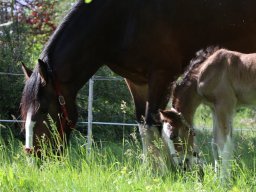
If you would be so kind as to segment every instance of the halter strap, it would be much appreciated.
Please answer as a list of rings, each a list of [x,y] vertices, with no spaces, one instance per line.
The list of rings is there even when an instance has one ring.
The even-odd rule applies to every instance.
[[[49,78],[51,78],[55,93],[56,93],[58,101],[60,108],[60,112],[58,116],[59,116],[60,128],[60,132],[63,137],[64,135],[64,129],[65,123],[71,129],[75,127],[75,123],[70,120],[67,110],[67,107],[66,102],[61,90],[60,86],[60,82],[59,82],[53,69],[52,66],[50,66],[48,62],[41,61],[44,62],[46,64],[47,68],[48,75],[51,77]]]
[[[60,108],[59,120],[60,124],[60,131],[62,136],[64,136],[64,127],[65,123],[67,124],[70,129],[71,127],[71,129],[75,127],[75,125],[72,120],[70,120],[67,110],[66,102],[64,97],[60,88],[60,84],[56,77],[55,73],[54,73],[52,68],[48,65],[48,72],[52,78],[53,84]]]
[[[60,119],[61,132],[63,136],[64,134],[64,127],[65,121],[69,127],[72,128],[75,126],[73,122],[71,121],[73,120],[70,120],[67,110],[66,102],[64,97],[60,89],[60,85],[58,81],[55,78],[54,84],[55,90],[58,98],[59,106],[60,104],[61,113],[59,117]]]

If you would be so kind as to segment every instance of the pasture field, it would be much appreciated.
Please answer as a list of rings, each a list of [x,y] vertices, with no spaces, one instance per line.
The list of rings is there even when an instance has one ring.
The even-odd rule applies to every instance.
[[[211,140],[211,132],[201,129],[197,131],[198,143],[202,151],[202,157],[205,161],[204,170],[205,174],[203,182],[199,180],[196,170],[187,173],[175,172],[170,172],[163,176],[156,173],[146,164],[142,164],[142,153],[139,135],[134,131],[129,140],[124,140],[118,143],[111,141],[95,141],[89,154],[85,145],[87,139],[78,132],[74,132],[70,144],[64,150],[64,152],[60,157],[50,153],[41,160],[25,154],[23,150],[23,143],[19,141],[9,134],[8,138],[1,138],[0,143],[0,192],[8,192],[13,191],[21,192],[32,191],[53,192],[57,191],[78,192],[86,192],[109,191],[114,192],[153,191],[151,192],[159,191],[163,192],[168,191],[191,191],[195,192],[200,191],[214,191],[249,192],[256,191],[256,128],[252,126],[250,131],[234,131],[235,147],[235,157],[232,163],[233,165],[232,176],[228,185],[224,185],[216,176],[212,169]],[[49,152],[50,150],[43,146],[43,152]],[[208,124],[207,120],[203,120],[206,124]]]

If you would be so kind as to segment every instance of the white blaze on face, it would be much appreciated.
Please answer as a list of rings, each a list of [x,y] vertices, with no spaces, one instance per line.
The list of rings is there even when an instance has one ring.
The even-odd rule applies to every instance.
[[[163,125],[163,133],[165,136],[166,137],[170,139],[171,133],[171,129],[170,131],[171,127],[170,123],[166,122],[164,122]]]
[[[27,113],[27,115],[25,125],[26,138],[25,139],[25,148],[27,149],[31,149],[33,146],[33,129],[35,124],[36,123],[32,121],[32,107],[30,107]]]
[[[171,133],[170,128],[171,130],[171,125],[169,123],[165,122],[163,123],[162,136],[162,137],[167,144],[169,150],[173,160],[176,166],[180,165],[179,164],[179,159],[176,154],[176,150],[173,142],[170,138]]]

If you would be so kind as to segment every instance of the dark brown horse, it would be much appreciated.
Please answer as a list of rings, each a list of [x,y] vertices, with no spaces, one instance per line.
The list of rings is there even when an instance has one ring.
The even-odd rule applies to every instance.
[[[26,148],[38,147],[37,137],[39,138],[44,134],[49,137],[49,132],[45,125],[48,113],[56,122],[61,134],[65,132],[68,136],[77,119],[77,113],[75,102],[77,92],[101,66],[106,65],[118,74],[125,78],[134,100],[136,111],[137,119],[140,124],[140,132],[142,137],[144,153],[159,153],[153,141],[160,137],[159,132],[160,121],[154,117],[158,112],[158,108],[164,108],[168,100],[168,88],[176,76],[180,74],[185,66],[197,50],[210,44],[224,46],[231,49],[246,52],[256,51],[256,14],[255,10],[256,0],[217,0],[213,1],[201,0],[131,0],[127,1],[113,0],[94,0],[87,5],[84,0],[80,0],[71,10],[62,23],[55,32],[45,47],[33,72],[23,67],[28,79],[25,86],[22,99],[22,114],[26,124]]]

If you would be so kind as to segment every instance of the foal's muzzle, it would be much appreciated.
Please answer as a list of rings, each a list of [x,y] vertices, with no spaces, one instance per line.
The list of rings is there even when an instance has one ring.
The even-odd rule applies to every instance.
[[[178,137],[178,135],[174,134],[170,134],[170,139],[173,140],[177,139]]]

